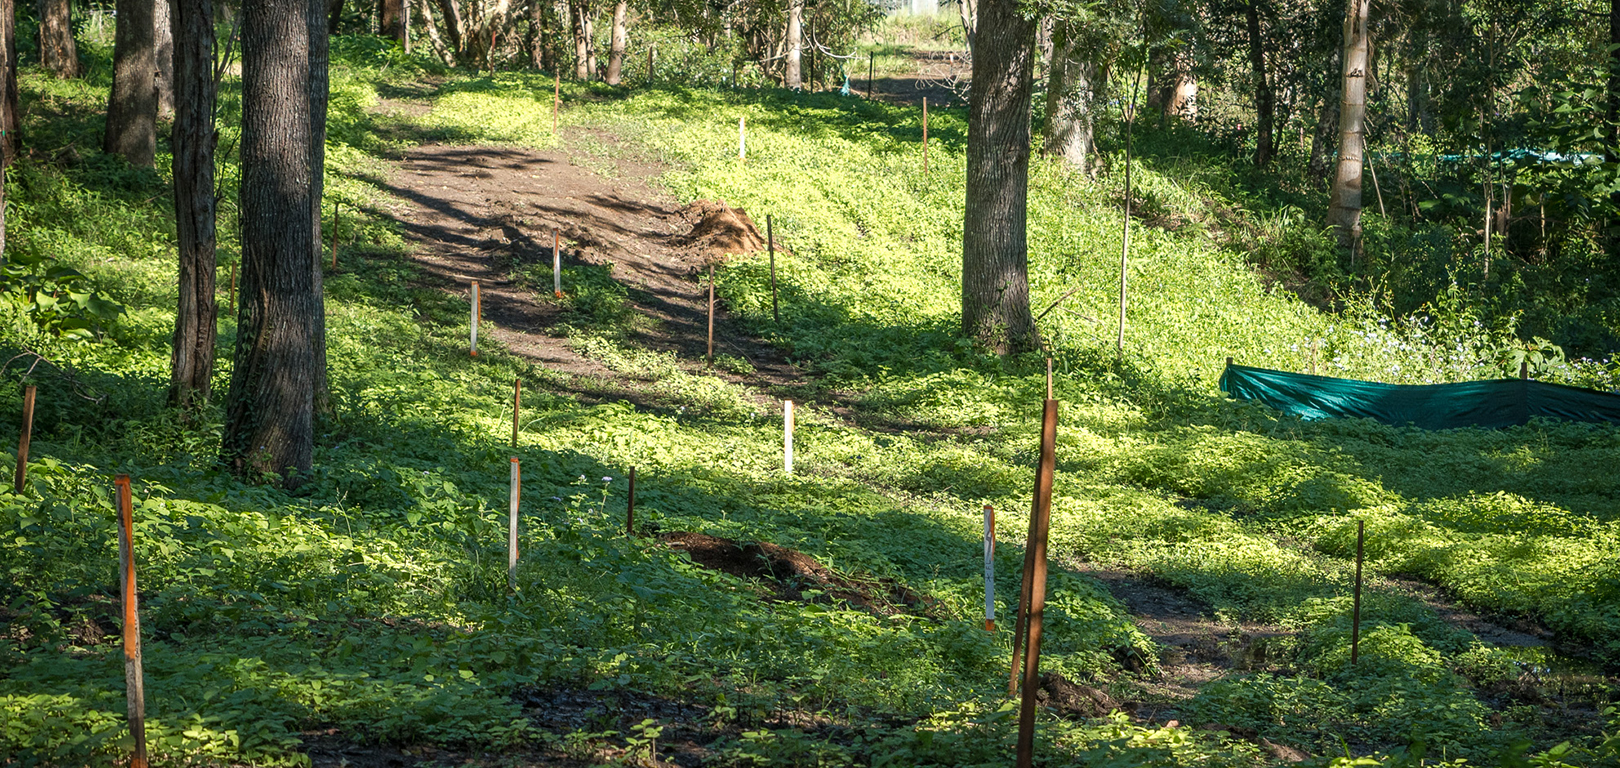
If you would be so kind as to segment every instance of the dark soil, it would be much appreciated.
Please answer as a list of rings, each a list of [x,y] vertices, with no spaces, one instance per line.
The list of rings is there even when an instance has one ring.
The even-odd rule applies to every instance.
[[[739,542],[695,532],[668,532],[659,536],[670,548],[685,552],[697,565],[756,582],[767,589],[772,599],[806,602],[831,600],[848,604],[881,616],[904,614],[928,615],[934,601],[890,580],[858,581],[835,573],[804,553],[767,542]]]

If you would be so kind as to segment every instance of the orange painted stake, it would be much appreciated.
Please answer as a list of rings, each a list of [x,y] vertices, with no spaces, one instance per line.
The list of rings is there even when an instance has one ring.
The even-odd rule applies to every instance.
[[[28,454],[31,440],[31,433],[36,395],[36,386],[29,385],[24,389],[22,422],[14,477],[14,489],[17,494],[21,494],[25,486]]]
[[[520,421],[521,395],[521,379],[514,379],[514,412],[512,424],[512,445],[515,449],[518,445]]]
[[[132,495],[129,475],[117,475],[115,481],[119,518],[119,546],[123,625],[123,643],[125,663],[128,720],[134,740],[134,749],[129,768],[148,768],[144,714],[144,696],[138,609],[137,586],[133,554]]]

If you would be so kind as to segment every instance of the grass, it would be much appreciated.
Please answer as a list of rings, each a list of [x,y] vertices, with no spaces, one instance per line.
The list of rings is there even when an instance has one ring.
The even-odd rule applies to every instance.
[[[58,82],[30,71],[23,81],[29,143],[41,151],[14,171],[11,245],[79,268],[129,311],[100,341],[79,344],[8,330],[8,348],[29,344],[74,375],[43,374],[28,492],[0,499],[5,634],[0,640],[0,753],[15,764],[111,763],[124,747],[109,472],[135,475],[150,727],[159,760],[300,765],[310,732],[336,728],[346,740],[559,758],[630,760],[648,737],[602,725],[555,731],[527,718],[517,693],[538,688],[598,689],[695,701],[737,733],[713,748],[725,764],[1006,764],[1014,721],[1003,699],[1007,640],[979,628],[979,505],[1002,509],[1004,542],[1024,525],[1042,384],[1038,360],[989,358],[955,337],[965,122],[960,109],[932,112],[932,176],[921,176],[917,111],[831,95],[668,87],[632,90],[565,84],[564,126],[606,130],[669,164],[661,183],[682,200],[717,197],[774,220],[792,254],[779,255],[783,324],[769,321],[765,265],[733,261],[719,283],[725,304],[807,371],[810,394],[846,399],[858,420],[818,406],[801,409],[796,476],[779,473],[780,425],[755,388],[700,373],[629,343],[626,295],[604,272],[569,274],[568,331],[575,349],[647,388],[667,409],[579,403],[566,376],[496,350],[467,359],[457,300],[421,287],[385,211],[387,156],[416,139],[554,146],[543,76],[433,74],[359,46],[335,67],[327,194],[362,212],[343,221],[358,243],[326,283],[333,412],[318,436],[315,478],[297,495],[239,482],[214,465],[220,414],[182,425],[162,405],[175,263],[163,173],[132,171],[93,150],[102,82]],[[1612,684],[1598,674],[1559,671],[1559,707],[1489,693],[1521,682],[1517,656],[1446,622],[1392,579],[1418,577],[1478,608],[1546,623],[1602,665],[1620,659],[1620,536],[1614,428],[1540,423],[1496,432],[1425,433],[1354,422],[1302,424],[1213,392],[1223,358],[1299,370],[1309,339],[1322,339],[1329,371],[1397,382],[1495,376],[1493,352],[1513,341],[1458,302],[1427,307],[1427,321],[1389,319],[1366,300],[1332,315],[1265,281],[1252,265],[1250,244],[1295,258],[1321,235],[1234,184],[1213,154],[1149,155],[1139,170],[1127,355],[1111,354],[1123,190],[1114,174],[1089,182],[1037,164],[1031,186],[1031,283],[1037,308],[1078,290],[1043,322],[1063,403],[1053,535],[1056,556],[1121,566],[1186,591],[1229,621],[1263,622],[1288,630],[1272,669],[1232,673],[1181,705],[1183,726],[1043,718],[1039,749],[1055,761],[1126,765],[1254,765],[1267,758],[1234,732],[1401,765],[1414,741],[1442,759],[1489,763],[1529,748],[1574,765],[1613,764]],[[893,580],[938,601],[930,616],[882,617],[833,603],[765,601],[752,583],[700,568],[651,541],[619,535],[627,467],[638,467],[639,517],[661,527],[793,546],[854,580]],[[1157,658],[1151,642],[1099,583],[1061,568],[1053,575],[1043,667],[1124,695],[1147,696],[1124,660]],[[1364,611],[1364,665],[1348,667],[1349,552],[1356,519],[1367,522],[1372,583]],[[522,458],[526,513],[517,591],[505,592],[506,456]],[[999,613],[1007,617],[1022,553],[1004,546],[997,557]],[[525,378],[526,423],[518,449],[507,446],[511,379]],[[373,113],[383,92],[432,101],[423,118]],[[1606,371],[1571,363],[1548,375],[1601,380]],[[748,117],[749,159],[735,160],[735,124]],[[782,712],[823,719],[827,728],[788,728]],[[236,247],[228,204],[221,227],[227,259]],[[864,429],[861,420],[906,423],[901,432]],[[544,289],[550,272],[520,274]]]

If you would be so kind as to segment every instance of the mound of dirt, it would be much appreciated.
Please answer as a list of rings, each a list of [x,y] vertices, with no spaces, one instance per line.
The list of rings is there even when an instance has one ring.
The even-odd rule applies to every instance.
[[[728,206],[723,200],[699,200],[681,210],[681,215],[693,227],[690,233],[680,239],[679,244],[684,250],[689,261],[699,266],[723,262],[728,256],[767,251],[767,240],[745,210]]]
[[[1105,716],[1117,710],[1126,709],[1106,693],[1100,690],[1071,682],[1058,672],[1047,672],[1040,675],[1040,689],[1037,694],[1037,700],[1050,709],[1064,716],[1088,718]]]
[[[677,531],[658,535],[670,548],[686,552],[696,565],[742,578],[757,580],[770,590],[775,599],[804,602],[836,600],[853,605],[881,616],[910,613],[924,616],[933,601],[889,580],[860,582],[838,575],[805,553],[767,542],[741,542],[700,533]]]

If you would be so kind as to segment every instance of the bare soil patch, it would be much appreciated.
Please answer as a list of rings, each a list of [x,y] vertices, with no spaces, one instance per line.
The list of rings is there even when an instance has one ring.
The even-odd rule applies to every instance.
[[[832,601],[842,602],[881,616],[904,614],[928,615],[934,601],[890,580],[858,581],[833,572],[805,553],[767,542],[741,542],[694,532],[667,532],[659,536],[671,549],[683,551],[699,566],[755,581],[768,590],[772,599],[803,602]]]

